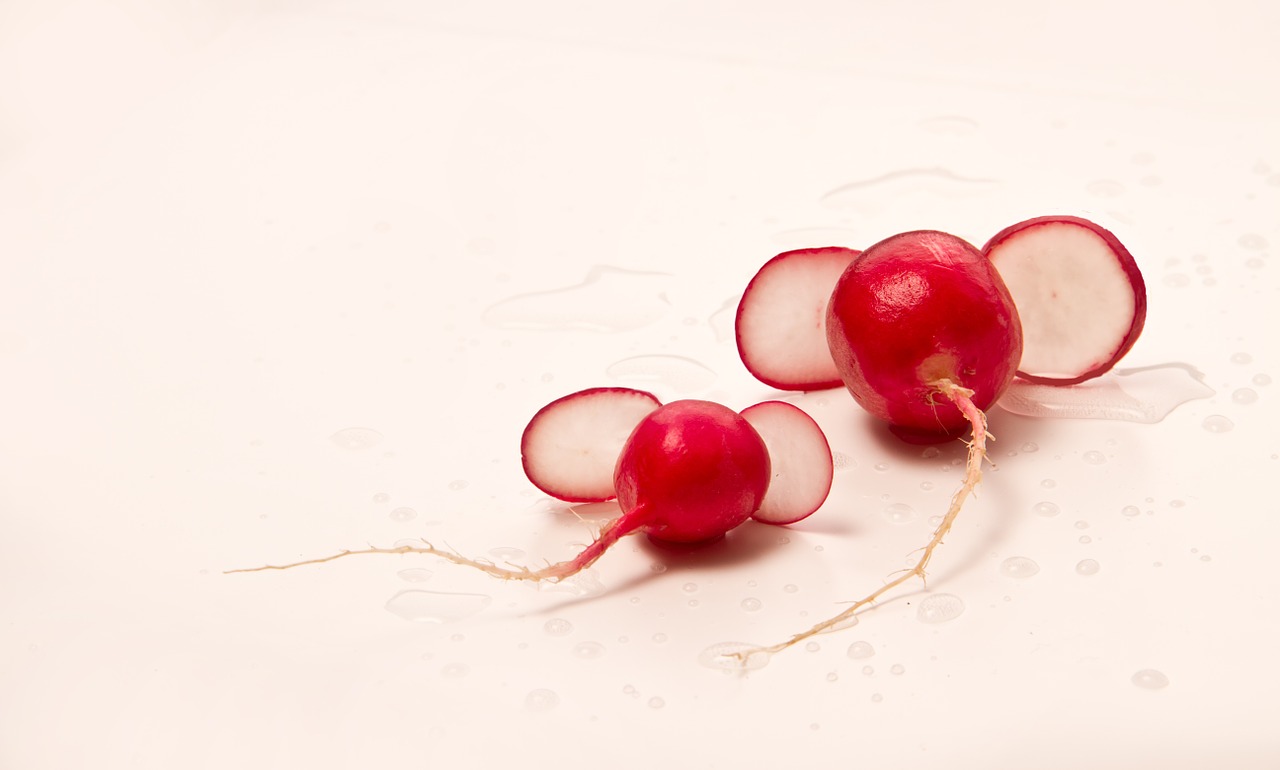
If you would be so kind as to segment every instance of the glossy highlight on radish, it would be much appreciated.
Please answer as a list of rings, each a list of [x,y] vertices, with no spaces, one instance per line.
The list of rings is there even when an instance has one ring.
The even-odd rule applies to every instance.
[[[1018,308],[1022,320],[1025,342],[1017,376],[1041,384],[1072,385],[1106,374],[1133,346],[1145,325],[1147,303],[1145,283],[1134,258],[1112,232],[1091,221],[1076,216],[1054,215],[1033,218],[1007,227],[991,238],[982,250],[1002,276]]]
[[[840,375],[829,349],[825,330],[827,303],[836,282],[859,252],[845,247],[803,248],[782,253],[769,260],[750,281],[739,303],[735,319],[735,336],[740,358],[750,373],[765,384],[783,390],[809,391],[840,387]]]

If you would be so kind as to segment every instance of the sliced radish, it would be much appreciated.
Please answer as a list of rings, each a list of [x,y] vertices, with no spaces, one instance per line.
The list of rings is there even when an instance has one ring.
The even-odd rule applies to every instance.
[[[604,387],[587,389],[563,397],[548,404],[537,412],[526,427],[521,440],[522,464],[527,477],[536,487],[558,499],[571,502],[598,502],[614,498],[614,471],[621,451],[631,433],[646,415],[662,405],[651,393],[627,388]]]
[[[772,387],[785,390],[815,390],[838,387],[842,383],[827,342],[825,323],[828,302],[840,276],[860,252],[845,247],[825,247],[788,251],[774,257],[760,269],[745,289],[736,313],[736,340],[740,356],[746,368],[759,380]]]
[[[740,414],[760,434],[768,451],[772,469],[772,478],[762,503],[752,518],[763,523],[781,525],[794,523],[814,513],[825,501],[831,488],[834,470],[832,453],[823,431],[807,413],[790,403],[779,401],[767,401],[749,407]]]
[[[1030,381],[1058,385],[1076,384],[1103,374],[1130,350],[1144,327],[1146,312],[1146,286],[1134,258],[1111,232],[1083,218],[1061,215],[1032,218],[1004,229],[984,245],[983,252],[993,262],[1012,295],[1023,325],[1024,347],[1017,375]]]

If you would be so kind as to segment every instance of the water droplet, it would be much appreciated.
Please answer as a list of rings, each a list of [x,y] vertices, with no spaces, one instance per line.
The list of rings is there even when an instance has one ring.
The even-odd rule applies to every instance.
[[[1169,685],[1169,681],[1166,675],[1162,672],[1152,669],[1143,669],[1134,673],[1131,678],[1131,682],[1135,685],[1143,689],[1154,690],[1163,689]]]
[[[483,314],[483,320],[491,326],[507,329],[560,330],[582,330],[598,332],[620,332],[640,328],[656,321],[666,314],[670,306],[663,294],[669,276],[661,273],[628,270],[599,265],[591,268],[582,283],[558,289],[516,295],[490,306]]]
[[[754,612],[759,611],[762,607],[762,602],[757,598],[749,597],[743,599],[740,604],[741,608],[745,611],[750,612]]]
[[[1032,453],[1037,452],[1040,448],[1037,443],[1033,442],[1026,442],[1020,447],[1020,451],[1024,453]]]
[[[874,667],[867,665],[861,668],[861,673],[865,676],[872,676],[874,673]]]
[[[889,521],[895,524],[905,524],[917,519],[917,513],[914,508],[903,503],[894,503],[887,506],[883,509],[883,515]]]
[[[1131,505],[1121,508],[1121,514],[1126,517],[1132,518],[1140,515],[1141,511],[1137,506]]]
[[[441,670],[442,675],[448,678],[460,678],[464,677],[469,673],[470,669],[465,663],[456,662],[445,665]]]
[[[794,593],[798,592],[799,588],[794,584],[788,584],[783,586],[783,591],[787,593]]]
[[[342,449],[353,451],[368,449],[380,443],[383,439],[383,435],[377,431],[369,428],[352,427],[335,432],[329,437],[332,442]]]
[[[403,522],[413,520],[417,515],[416,509],[408,507],[398,507],[389,512],[389,517],[394,520]]]
[[[770,653],[755,645],[737,642],[723,642],[711,646],[703,650],[698,657],[699,663],[706,667],[730,672],[758,670],[766,666],[770,659]]]
[[[1256,233],[1246,233],[1239,237],[1238,242],[1241,247],[1250,250],[1261,250],[1266,248],[1269,244],[1266,238]]]
[[[648,707],[655,709],[662,709],[665,705],[665,701],[662,697],[655,696],[648,699]]]
[[[566,636],[572,632],[574,627],[570,621],[560,618],[551,618],[545,622],[543,627],[545,632],[550,635],[559,637]]]
[[[659,632],[652,635],[652,641],[656,644],[663,644],[667,642],[668,638],[667,634]]]
[[[597,571],[585,570],[557,582],[551,583],[543,581],[537,584],[538,590],[555,593],[561,593],[577,597],[595,596],[601,594],[605,591],[605,587],[599,576]]]
[[[682,586],[682,590],[687,593],[692,593],[698,591],[698,585],[692,582],[688,582]]]
[[[1079,543],[1084,544],[1088,544],[1092,542],[1092,537],[1085,535],[1078,538]]]
[[[1113,371],[1092,380],[1067,388],[1015,380],[1000,401],[1001,407],[1018,414],[1037,417],[1116,420],[1150,424],[1158,422],[1180,405],[1188,401],[1213,396],[1215,391],[1204,383],[1202,374],[1192,367],[1181,364],[1165,365]]]
[[[1223,433],[1230,432],[1234,427],[1234,422],[1227,417],[1222,415],[1211,415],[1202,420],[1202,427],[1207,431],[1211,433]]]
[[[964,601],[958,596],[943,593],[927,596],[921,601],[917,610],[917,618],[921,623],[936,624],[950,621],[961,615],[965,609]]]
[[[1169,501],[1169,507],[1174,508],[1183,508],[1186,504],[1184,500],[1178,499],[1174,499]]]
[[[833,453],[833,464],[835,471],[840,472],[849,470],[856,466],[856,462],[849,455],[838,451]]]
[[[533,689],[526,695],[524,703],[524,708],[529,711],[534,712],[546,712],[555,708],[559,703],[559,695],[550,689]]]
[[[620,381],[634,383],[659,384],[678,392],[685,393],[702,390],[710,386],[716,380],[716,374],[704,365],[692,359],[678,356],[662,355],[644,355],[623,359],[608,366],[605,371],[606,375]]]
[[[572,653],[575,657],[582,659],[595,659],[604,655],[606,649],[601,643],[593,641],[583,641],[574,646]]]
[[[883,702],[883,695],[879,693],[875,693],[871,695],[871,701],[874,703],[879,703]]]
[[[1092,450],[1084,453],[1082,456],[1083,461],[1088,464],[1095,465],[1105,464],[1107,460],[1106,456],[1102,451]]]
[[[1100,570],[1100,565],[1096,560],[1090,559],[1084,559],[1077,563],[1075,570],[1079,575],[1090,576],[1097,574]]]
[[[390,498],[390,495],[384,492],[375,493],[372,497],[372,502],[381,504],[389,502]]]
[[[1231,399],[1233,403],[1241,405],[1250,405],[1256,403],[1258,396],[1257,392],[1250,388],[1239,388],[1232,392]]]
[[[1246,352],[1236,352],[1230,356],[1230,361],[1235,364],[1247,364],[1252,363],[1253,360],[1252,355]]]
[[[875,654],[874,648],[870,643],[863,641],[857,641],[850,644],[846,652],[847,657],[854,659],[863,659],[871,657]]]
[[[1208,562],[1212,560],[1212,557],[1206,554],[1199,557],[1200,561],[1204,562]]]
[[[1055,503],[1047,501],[1043,501],[1035,504],[1032,510],[1038,515],[1045,517],[1050,517],[1057,516],[1060,512],[1060,507]]]
[[[1056,480],[1049,478],[1041,480],[1040,485],[1045,488],[1052,488],[1056,487]]]
[[[808,652],[815,653],[821,650],[821,645],[815,641],[811,641],[806,643],[804,649]]]
[[[465,480],[457,479],[448,483],[448,489],[452,491],[459,491],[468,487],[469,483]]]
[[[905,671],[905,667],[901,664],[893,664],[890,669],[890,673],[894,675],[902,675]]]
[[[433,575],[432,571],[422,568],[410,568],[397,571],[397,576],[408,582],[424,582],[430,579]]]
[[[929,446],[922,450],[920,456],[924,459],[930,459],[935,458],[941,455],[941,450],[935,446]]]
[[[500,564],[518,561],[527,555],[523,550],[512,547],[496,547],[489,549],[488,554],[495,562]]]
[[[837,672],[832,671],[826,674],[826,681],[834,683],[838,681],[839,677]]]
[[[919,486],[921,490],[926,491],[930,491],[935,488],[935,484],[930,481],[922,481]]]
[[[1000,570],[1003,575],[1014,578],[1023,579],[1031,577],[1037,574],[1040,569],[1039,565],[1033,560],[1026,557],[1014,556],[1006,559],[1002,562]]]
[[[1269,375],[1260,373],[1254,376],[1251,381],[1254,385],[1263,386],[1271,385],[1272,380]]]
[[[394,595],[385,605],[387,610],[407,620],[421,622],[439,624],[454,622],[478,613],[490,604],[492,598],[487,595],[471,593],[451,593],[414,590],[405,590]]]

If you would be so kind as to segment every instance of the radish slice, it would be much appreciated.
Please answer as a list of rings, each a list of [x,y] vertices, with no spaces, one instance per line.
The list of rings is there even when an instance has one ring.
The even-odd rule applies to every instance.
[[[772,478],[762,503],[752,518],[763,523],[781,525],[794,523],[812,514],[825,502],[832,484],[834,470],[832,453],[823,431],[807,413],[792,404],[779,401],[766,401],[747,408],[740,413],[762,437],[769,454],[772,470]]]
[[[769,386],[784,390],[815,390],[839,387],[842,383],[827,343],[825,323],[828,302],[839,277],[860,252],[842,247],[825,247],[788,251],[774,257],[760,269],[745,289],[736,314],[736,340],[741,360],[753,376]]]
[[[1071,216],[1042,216],[1014,224],[997,234],[982,248],[1009,288],[1022,323],[1025,344],[1017,375],[1033,382],[1056,385],[1074,385],[1105,373],[1130,350],[1144,326],[1146,314],[1145,282],[1133,257],[1111,232],[1088,220]]]
[[[539,489],[556,498],[570,502],[599,502],[614,498],[614,470],[622,449],[631,433],[644,417],[662,404],[651,393],[627,388],[604,387],[587,389],[563,397],[548,404],[537,412],[526,427],[521,440],[522,464],[527,477]]]

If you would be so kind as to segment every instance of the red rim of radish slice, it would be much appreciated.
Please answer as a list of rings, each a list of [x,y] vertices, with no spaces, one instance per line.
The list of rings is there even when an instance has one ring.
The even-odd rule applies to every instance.
[[[531,419],[521,438],[522,463],[526,476],[537,488],[554,497],[569,502],[601,502],[614,498],[614,470],[621,451],[631,433],[645,416],[662,404],[649,392],[619,387],[596,387],[566,395],[544,406]]]
[[[983,253],[992,261],[1011,293],[1021,320],[1025,345],[1017,374],[1025,380],[1052,385],[1073,385],[1105,374],[1132,348],[1144,326],[1147,306],[1145,283],[1134,258],[1112,232],[1084,218],[1052,214],[1023,221],[1001,230],[983,248]]]
[[[771,462],[772,476],[765,496],[753,519],[766,524],[785,525],[800,521],[819,509],[829,495],[834,473],[833,457],[824,433],[810,415],[792,404],[780,401],[766,401],[744,409],[740,414],[764,440]]]
[[[778,389],[804,391],[840,387],[842,382],[828,346],[825,328],[827,305],[839,277],[860,252],[846,247],[820,247],[783,252],[766,262],[748,284],[738,305],[735,321],[735,336],[740,358],[750,373],[765,384]]]

